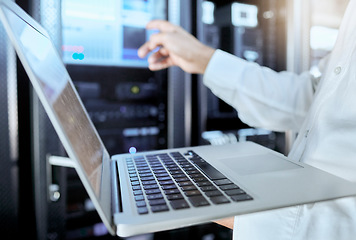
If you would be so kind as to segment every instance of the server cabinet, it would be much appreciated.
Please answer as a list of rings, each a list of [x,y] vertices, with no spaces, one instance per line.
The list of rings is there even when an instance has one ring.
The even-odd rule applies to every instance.
[[[6,33],[2,25],[0,23],[0,108],[0,162],[1,166],[0,171],[0,227],[2,236],[6,238],[11,237],[19,237],[19,177],[18,154],[18,128],[17,105],[17,98],[16,65],[16,59],[14,50],[11,46]]]
[[[51,166],[48,162],[48,156],[52,155],[61,156],[65,156],[65,152],[53,127],[35,91],[30,84],[29,88],[30,94],[30,138],[32,169],[32,174],[34,207],[36,239],[65,239],[65,221],[66,217],[65,213],[66,197],[66,169],[64,168]],[[61,24],[58,18],[61,9],[60,0],[48,1],[33,0],[31,1],[23,1],[20,6],[22,7],[47,30],[58,51],[61,52],[60,27]]]
[[[176,68],[169,71],[151,72],[143,65],[144,61],[137,58],[134,51],[144,40],[146,33],[141,23],[133,23],[128,14],[141,13],[146,16],[152,10],[157,14],[174,16],[177,24],[186,21],[189,13],[181,16],[180,9],[191,5],[189,1],[145,1],[109,0],[104,3],[94,1],[34,0],[29,3],[29,11],[49,32],[63,59],[88,112],[110,154],[150,150],[189,145],[189,134],[188,138],[180,133],[189,131],[190,115],[189,102],[185,97],[185,91],[189,90],[189,75]],[[32,156],[36,225],[37,239],[79,239],[99,237],[110,238],[94,208],[74,169],[50,166],[47,159],[49,155],[65,156],[65,152],[36,94],[32,90],[31,97],[32,122],[31,126]],[[91,17],[92,11],[110,9],[120,7],[123,11],[122,16],[114,12],[99,13],[99,18]],[[110,14],[114,17],[127,17],[119,24],[113,20],[112,25],[107,21]],[[131,36],[131,41],[118,38],[117,32],[126,36]],[[160,8],[155,10],[145,5],[156,4]],[[113,35],[118,44],[109,45]],[[114,58],[121,52],[125,53],[119,58]],[[119,51],[117,47],[120,43],[123,48]],[[87,28],[88,22],[93,23]],[[178,82],[185,82],[186,86]],[[77,45],[76,38],[80,40]]]
[[[197,35],[200,40],[211,47],[221,49],[235,55],[248,61],[255,62],[261,65],[269,67],[277,71],[285,70],[286,66],[286,11],[285,1],[267,0],[269,1],[256,1],[252,0],[240,1],[202,1],[198,1],[197,16]],[[247,128],[251,128],[239,120],[237,111],[212,94],[212,92],[203,85],[201,76],[200,75],[197,88],[198,99],[197,118],[199,122],[197,127],[198,131],[196,134],[198,137],[197,142],[201,144],[205,142],[202,134],[207,131],[214,131],[218,130],[235,136],[234,141],[239,139],[238,130]],[[268,145],[274,148],[284,148],[274,145],[276,133],[267,134],[267,136],[264,131],[262,138],[267,139]],[[243,132],[241,135],[246,136],[247,132]]]

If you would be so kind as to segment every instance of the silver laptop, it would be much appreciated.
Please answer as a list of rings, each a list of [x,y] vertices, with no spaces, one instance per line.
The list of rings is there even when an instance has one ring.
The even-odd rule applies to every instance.
[[[236,215],[349,196],[356,194],[356,188],[354,184],[304,164],[290,161],[282,155],[253,143],[241,143],[223,146],[205,146],[109,156],[78,95],[69,76],[46,31],[14,3],[8,0],[0,0],[0,14],[1,20],[34,87],[70,158],[73,162],[80,178],[108,231],[112,234],[124,237],[145,233],[173,229]]]

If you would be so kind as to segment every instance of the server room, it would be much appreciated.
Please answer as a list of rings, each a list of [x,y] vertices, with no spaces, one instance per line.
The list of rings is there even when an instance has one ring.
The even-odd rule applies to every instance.
[[[356,0],[108,0],[0,0],[0,239],[74,240],[105,239],[140,240],[178,240],[331,239],[354,239],[356,235],[356,119],[355,99],[356,79],[356,50]]]

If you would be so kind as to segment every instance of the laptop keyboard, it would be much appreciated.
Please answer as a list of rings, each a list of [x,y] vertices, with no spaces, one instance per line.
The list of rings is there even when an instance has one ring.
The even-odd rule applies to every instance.
[[[139,214],[148,214],[150,211],[154,213],[168,211],[171,209],[176,210],[185,209],[193,207],[201,207],[216,204],[227,204],[233,202],[252,200],[253,198],[244,191],[193,151],[189,151],[183,155],[178,152],[174,152],[161,154],[143,155],[135,155],[126,159],[128,169],[134,197],[136,202],[137,210]]]

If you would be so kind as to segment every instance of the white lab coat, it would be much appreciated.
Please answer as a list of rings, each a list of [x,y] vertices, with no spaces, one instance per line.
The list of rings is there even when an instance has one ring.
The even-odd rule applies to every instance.
[[[251,126],[265,128],[278,131],[294,130],[299,132],[297,139],[290,152],[289,157],[295,161],[300,161],[352,181],[356,182],[356,0],[350,0],[339,33],[335,48],[329,56],[322,61],[323,73],[321,80],[313,79],[309,73],[298,75],[287,72],[277,73],[267,68],[261,67],[254,63],[249,63],[219,50],[215,52],[204,74],[204,83],[219,97],[237,109],[240,118]],[[283,239],[293,240],[310,239],[356,239],[356,196],[332,201],[309,204],[235,217],[234,238],[238,240]]]

